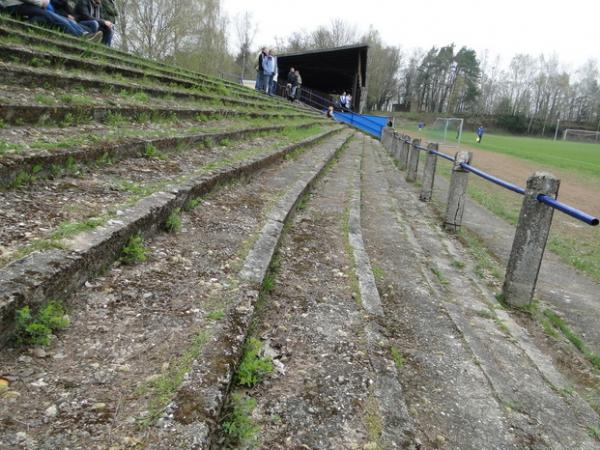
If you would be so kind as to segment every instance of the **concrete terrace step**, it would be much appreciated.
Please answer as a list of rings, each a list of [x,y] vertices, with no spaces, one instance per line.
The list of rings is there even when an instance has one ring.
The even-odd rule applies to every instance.
[[[375,319],[380,312],[371,307],[373,302],[379,302],[377,291],[371,292],[362,281],[373,274],[360,249],[360,180],[363,139],[359,134],[348,146],[337,162],[316,184],[303,203],[303,208],[292,218],[283,235],[271,276],[271,290],[265,290],[253,337],[262,341],[266,354],[272,355],[277,370],[257,386],[247,389],[237,385],[235,394],[254,398],[257,407],[251,414],[252,422],[261,429],[253,438],[257,446],[270,449],[291,448],[345,449],[356,448],[414,448],[412,424],[404,405],[403,396],[387,341]],[[250,442],[238,442],[226,433],[221,433],[213,448],[241,448]],[[223,423],[231,419],[228,409],[222,416]]]
[[[92,228],[119,216],[120,212],[142,197],[164,190],[167,185],[177,184],[254,156],[260,156],[326,130],[325,126],[304,128],[290,128],[283,132],[264,133],[241,140],[230,140],[221,144],[208,144],[180,146],[176,150],[156,151],[151,155],[135,155],[117,162],[105,158],[87,169],[77,165],[77,170],[66,170],[63,174],[46,179],[38,178],[33,182],[0,191],[0,203],[4,206],[0,211],[0,267],[40,248],[60,247],[60,240],[82,229]]]
[[[74,53],[78,56],[87,55],[92,55],[102,59],[109,59],[135,68],[150,70],[171,78],[175,81],[182,80],[208,84],[214,87],[223,85],[244,94],[260,99],[264,97],[238,84],[223,80],[218,80],[174,66],[169,66],[163,63],[148,60],[132,54],[124,53],[114,49],[108,49],[104,46],[94,44],[67,36],[63,33],[55,32],[46,28],[37,27],[20,21],[16,21],[2,17],[0,21],[0,36],[8,36],[17,37],[29,43],[47,46],[50,45],[68,53]]]
[[[222,84],[214,83],[181,81],[162,75],[131,68],[105,63],[89,58],[84,58],[73,56],[68,56],[46,49],[42,50],[13,44],[3,43],[0,38],[0,54],[4,55],[7,60],[15,62],[19,61],[23,63],[33,62],[37,65],[55,66],[71,70],[76,70],[95,73],[103,73],[107,75],[118,75],[129,79],[146,80],[165,85],[190,89],[209,90],[214,90],[224,96],[237,97],[246,101],[250,100],[259,103],[274,104],[270,97],[266,96],[260,97],[240,91],[233,91]]]
[[[76,75],[55,70],[28,67],[11,63],[0,62],[0,83],[21,86],[37,87],[43,85],[65,88],[73,88],[79,86],[84,88],[105,89],[112,89],[118,91],[127,91],[144,92],[153,96],[169,96],[186,99],[191,98],[217,104],[247,107],[262,109],[282,109],[297,112],[296,108],[289,106],[282,106],[275,103],[263,102],[255,102],[239,99],[205,94],[192,90],[187,91],[179,89],[166,88],[159,85],[145,84],[139,84],[140,79],[135,82],[127,80],[117,81],[108,77],[104,78],[90,74],[80,74]]]
[[[205,143],[217,143],[231,139],[235,140],[253,136],[263,133],[283,131],[288,125],[276,125],[259,127],[254,126],[240,130],[211,133],[198,133],[190,135],[161,137],[153,139],[128,139],[122,143],[109,143],[103,142],[83,148],[56,149],[49,151],[37,151],[26,154],[4,155],[0,160],[0,187],[10,187],[21,174],[33,174],[38,179],[43,177],[60,175],[61,170],[69,166],[94,164],[100,160],[117,161],[126,158],[143,156],[149,145],[160,151],[171,151],[182,146],[197,145]],[[300,125],[301,129],[324,123],[320,121],[311,121]]]
[[[149,261],[136,267],[117,266],[76,293],[73,299],[72,325],[51,353],[65,356],[49,359],[44,378],[51,388],[33,391],[26,401],[13,406],[10,417],[7,410],[0,410],[0,419],[3,424],[0,440],[8,444],[15,441],[22,422],[31,423],[26,432],[32,440],[49,448],[89,448],[138,442],[148,448],[207,448],[230,381],[255,307],[257,286],[238,279],[236,261],[244,258],[245,242],[259,233],[264,217],[271,209],[291,209],[299,197],[348,136],[346,132],[328,139],[321,144],[259,174],[247,183],[227,186],[205,200],[202,205],[184,217],[184,228],[175,235],[160,234],[148,242],[151,252]],[[2,366],[20,380],[13,384],[18,390],[21,383],[30,384],[33,380],[27,373],[42,361],[18,362],[18,353],[9,351],[0,356]],[[44,422],[37,419],[48,401],[57,404],[57,420]],[[155,390],[162,379],[175,383],[166,392]],[[115,427],[97,418],[110,411]],[[110,294],[104,290],[118,284],[129,287]],[[186,377],[179,377],[180,361],[185,361]],[[110,327],[111,333],[100,332],[101,327]],[[140,301],[131,289],[139,290]],[[102,298],[109,302],[103,305],[97,301]],[[230,228],[226,234],[221,231],[221,227]],[[237,226],[229,226],[234,218]],[[206,239],[195,239],[200,234]]]
[[[426,447],[443,444],[449,448],[553,448],[598,448],[597,441],[588,433],[599,426],[599,417],[579,395],[569,393],[569,383],[546,356],[532,343],[529,335],[498,303],[493,293],[473,275],[475,264],[458,241],[440,231],[435,213],[423,203],[399,174],[386,152],[379,143],[373,143],[366,154],[364,182],[366,213],[363,222],[367,248],[381,275],[377,279],[378,290],[383,293],[385,316],[381,323],[387,330],[387,335],[405,359],[405,368],[400,371],[400,379],[407,394],[407,406],[414,419],[419,438]]]
[[[300,111],[291,113],[285,112],[263,112],[241,111],[229,109],[205,108],[177,108],[134,106],[59,105],[51,106],[6,104],[0,103],[0,119],[6,124],[14,125],[33,124],[43,125],[49,122],[59,123],[65,120],[69,115],[101,122],[105,121],[110,115],[119,114],[124,117],[135,118],[145,114],[154,117],[164,117],[173,116],[183,119],[191,119],[199,117],[210,118],[246,117],[250,118],[279,119],[285,118],[290,119],[305,117],[314,119],[314,115],[307,114]]]
[[[118,256],[118,252],[132,235],[140,232],[148,236],[156,232],[174,209],[183,207],[188,200],[198,197],[207,192],[220,183],[238,178],[279,161],[286,155],[297,149],[313,146],[341,129],[337,128],[266,154],[230,164],[216,170],[190,178],[181,184],[167,186],[162,191],[143,198],[113,221],[90,232],[78,235],[65,244],[64,249],[35,253],[0,270],[0,319],[1,329],[0,339],[5,343],[14,324],[14,310],[21,305],[28,304],[35,306],[45,299],[56,298],[64,298],[75,290],[93,274],[106,267]]]

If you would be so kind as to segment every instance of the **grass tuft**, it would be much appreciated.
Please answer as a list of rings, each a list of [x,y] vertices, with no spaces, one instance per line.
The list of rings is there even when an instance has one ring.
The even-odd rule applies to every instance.
[[[67,316],[64,308],[61,302],[52,300],[47,303],[40,309],[36,315],[32,314],[29,306],[24,306],[16,311],[16,336],[17,342],[23,345],[40,345],[45,346],[49,345],[51,336],[55,331],[64,329],[68,327],[70,322]]]
[[[182,225],[181,212],[181,208],[175,208],[168,217],[165,223],[165,228],[167,232],[174,233],[180,230]]]
[[[125,264],[130,265],[147,261],[147,253],[148,251],[144,245],[144,241],[141,234],[136,234],[138,235],[131,236],[127,244],[122,248],[121,252],[120,261]]]
[[[262,346],[261,342],[256,338],[249,338],[245,345],[242,360],[236,374],[236,380],[239,385],[248,387],[252,387],[260,383],[265,376],[273,372],[273,364],[271,359],[267,357],[261,357],[260,353]]]

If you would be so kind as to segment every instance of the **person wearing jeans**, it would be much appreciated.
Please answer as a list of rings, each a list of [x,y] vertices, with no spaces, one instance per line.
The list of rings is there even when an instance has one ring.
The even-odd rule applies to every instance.
[[[269,93],[271,89],[271,85],[275,71],[275,60],[270,51],[262,60],[263,78],[261,87],[264,92]]]
[[[68,19],[63,17],[48,9],[49,5],[49,0],[0,0],[0,5],[4,8],[11,14],[16,16],[25,17],[34,22],[46,24],[56,27],[66,33],[78,37],[83,36],[87,34],[83,28],[75,23],[71,23]]]
[[[107,20],[102,19],[102,7],[101,0],[78,0],[75,9],[75,16],[80,24],[85,24],[85,26],[94,26],[90,23],[95,21],[97,25],[96,29],[102,31],[102,43],[108,46],[112,44],[113,30],[114,26],[112,22]]]

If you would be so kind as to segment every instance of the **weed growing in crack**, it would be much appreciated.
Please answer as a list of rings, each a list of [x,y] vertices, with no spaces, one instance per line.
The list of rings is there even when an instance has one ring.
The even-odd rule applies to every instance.
[[[225,315],[224,311],[220,310],[216,310],[218,311],[213,311],[208,314],[207,317],[208,320],[217,321],[222,319],[226,316]]]
[[[390,346],[390,352],[397,369],[401,369],[404,365],[405,364],[405,360],[401,353],[400,352],[396,347],[392,346],[391,348]]]
[[[445,286],[449,284],[449,282],[445,277],[441,271],[440,269],[435,266],[434,266],[432,267],[431,268],[431,272],[436,276],[438,280],[441,285]]]
[[[451,266],[457,269],[459,269],[461,270],[465,268],[465,263],[461,261],[457,260],[453,260],[451,264]]]
[[[181,212],[181,208],[175,208],[168,217],[165,223],[165,228],[167,232],[174,233],[180,230],[182,225]]]
[[[200,355],[204,346],[208,340],[209,334],[205,332],[201,332],[195,336],[190,346],[186,351],[171,362],[167,371],[138,389],[138,393],[143,394],[148,394],[150,398],[148,414],[141,418],[139,423],[142,428],[146,428],[154,423],[161,415],[164,409],[176,393],[190,369],[193,363]]]
[[[51,336],[55,331],[62,330],[68,327],[70,322],[61,303],[57,301],[49,301],[40,309],[36,315],[32,314],[29,306],[24,306],[16,311],[16,338],[18,343],[25,345],[40,345],[45,346],[49,345]]]
[[[114,161],[113,159],[108,152],[104,152],[101,157],[96,160],[96,163],[101,166],[109,165],[113,165]]]
[[[183,209],[186,211],[191,211],[195,209],[201,203],[201,199],[199,198],[194,198],[187,200],[187,202],[185,204]]]
[[[265,275],[262,285],[262,291],[268,294],[274,289],[275,283],[275,282],[274,278],[272,274],[269,273]]]
[[[256,424],[252,418],[252,414],[256,406],[256,400],[241,393],[236,392],[231,395],[231,400],[230,411],[225,416],[222,424],[222,428],[227,437],[232,448],[253,448],[257,443],[260,427]]]
[[[144,241],[141,234],[135,234],[137,235],[131,236],[127,244],[122,248],[121,252],[120,261],[125,264],[130,265],[147,261],[147,254],[148,250],[144,245]]]
[[[50,236],[51,239],[56,240],[67,238],[82,232],[91,230],[103,224],[105,220],[101,218],[91,218],[78,222],[67,222],[61,223],[58,227]]]
[[[581,337],[574,332],[566,322],[553,311],[549,309],[545,309],[543,313],[553,327],[559,330],[590,362],[596,369],[600,369],[600,355],[598,355],[589,349]]]
[[[118,126],[124,124],[126,121],[125,117],[122,114],[118,113],[108,112],[105,117],[104,121],[107,125],[112,126]]]
[[[249,338],[245,345],[244,352],[241,362],[236,375],[236,380],[239,385],[248,387],[252,387],[260,383],[265,376],[273,372],[273,364],[271,359],[267,357],[261,357],[260,353],[262,346],[261,342],[256,338]]]
[[[145,146],[144,150],[143,155],[146,159],[156,158],[160,160],[165,160],[167,159],[166,155],[162,152],[155,146],[154,145],[149,143]]]
[[[588,426],[587,429],[588,435],[593,438],[599,441],[600,441],[600,428],[593,426]]]
[[[372,266],[372,273],[376,280],[380,281],[384,279],[385,275],[385,271],[380,267],[374,264]]]

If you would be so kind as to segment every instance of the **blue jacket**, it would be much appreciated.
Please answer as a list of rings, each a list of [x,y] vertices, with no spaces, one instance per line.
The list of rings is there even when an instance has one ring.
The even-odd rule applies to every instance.
[[[263,71],[265,75],[273,75],[275,72],[275,59],[270,55],[263,57],[262,61]]]
[[[476,134],[479,136],[483,136],[484,132],[484,128],[483,127],[479,127],[476,131]]]

